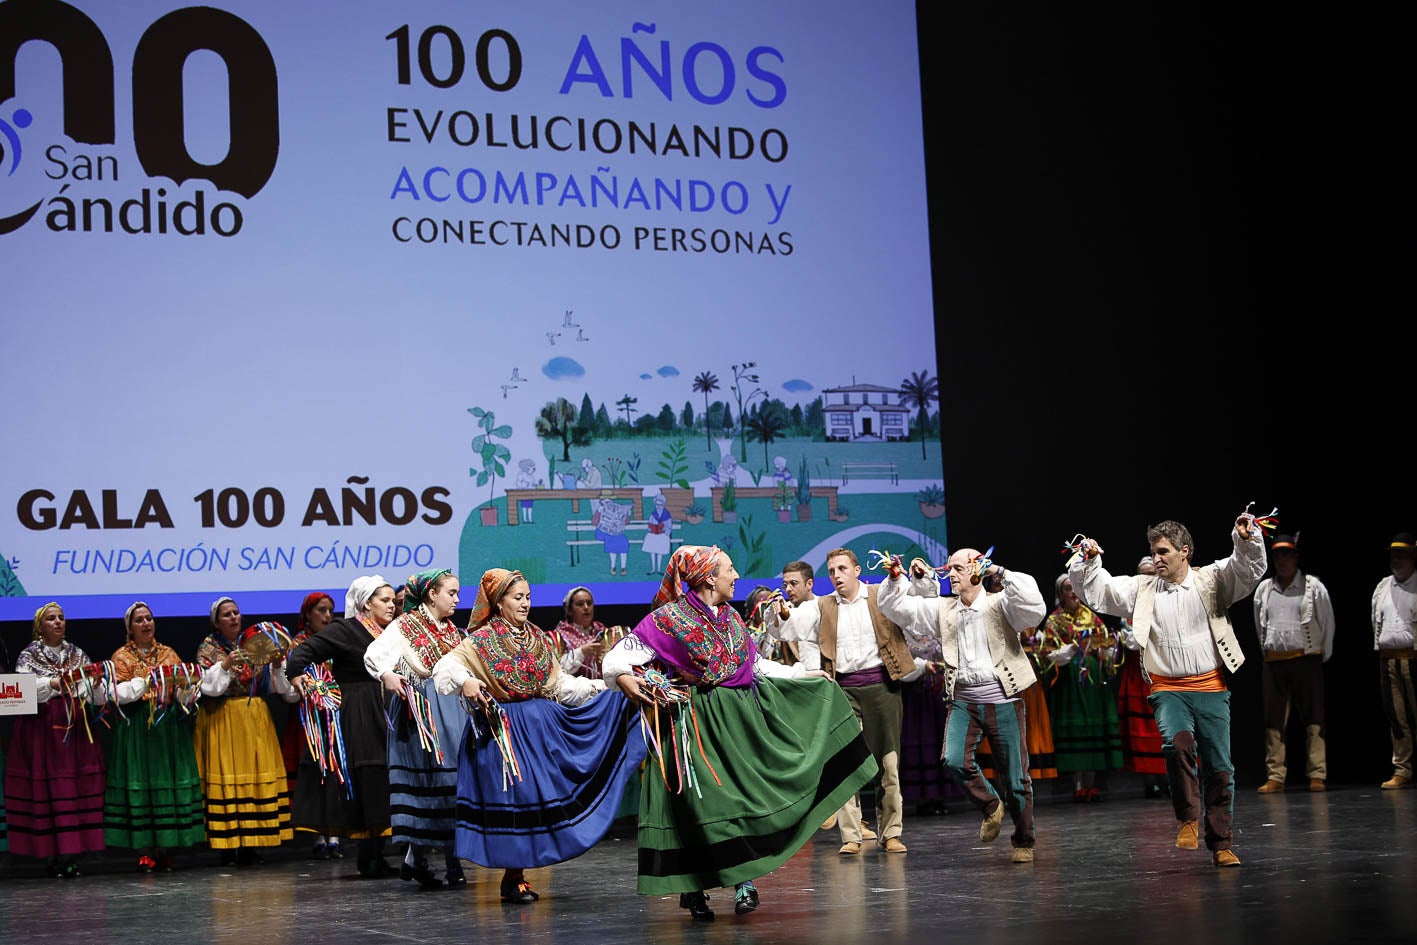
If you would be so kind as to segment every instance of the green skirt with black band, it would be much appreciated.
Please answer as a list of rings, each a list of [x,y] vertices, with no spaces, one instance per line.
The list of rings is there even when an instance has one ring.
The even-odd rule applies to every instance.
[[[850,705],[835,682],[820,678],[759,680],[756,690],[716,688],[694,692],[687,730],[679,728],[679,766],[684,760],[683,740],[687,734],[692,775],[680,790],[680,769],[671,750],[670,715],[662,707],[659,714],[664,774],[654,753],[646,760],[638,826],[639,856],[638,893],[646,895],[664,895],[727,886],[759,877],[783,864],[812,837],[822,822],[875,776],[877,769]]]

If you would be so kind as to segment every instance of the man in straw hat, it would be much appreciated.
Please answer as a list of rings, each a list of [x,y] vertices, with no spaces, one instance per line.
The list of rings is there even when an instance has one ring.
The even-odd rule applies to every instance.
[[[1417,694],[1414,690],[1413,665],[1417,652],[1414,648],[1414,629],[1417,625],[1417,537],[1407,531],[1395,535],[1389,545],[1390,574],[1377,583],[1371,602],[1371,616],[1374,632],[1374,647],[1379,653],[1382,684],[1381,697],[1389,722],[1393,748],[1392,753],[1393,775],[1380,786],[1387,791],[1411,787],[1413,776],[1413,750],[1414,732],[1417,728]]]
[[[1286,773],[1285,733],[1292,707],[1306,731],[1306,772],[1310,791],[1319,792],[1326,790],[1323,664],[1331,658],[1334,638],[1334,614],[1328,591],[1319,579],[1299,570],[1298,535],[1276,534],[1269,549],[1274,575],[1260,583],[1253,598],[1254,621],[1263,652],[1262,683],[1264,704],[1266,781],[1259,789],[1260,795],[1283,792]]]

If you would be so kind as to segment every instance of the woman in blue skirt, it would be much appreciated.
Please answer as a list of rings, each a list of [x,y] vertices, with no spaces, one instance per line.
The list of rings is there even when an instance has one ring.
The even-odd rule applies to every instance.
[[[455,821],[458,745],[467,717],[456,695],[440,697],[429,682],[435,663],[463,640],[464,633],[450,620],[459,602],[459,581],[448,569],[431,569],[411,576],[406,583],[405,612],[370,643],[364,654],[365,669],[395,696],[389,708],[394,727],[387,737],[390,818],[393,842],[408,844],[400,878],[417,881],[424,888],[466,885],[465,875],[453,849]],[[443,853],[446,871],[440,880],[427,865],[429,848]]]
[[[440,660],[433,673],[439,693],[462,695],[473,710],[459,762],[457,848],[458,857],[505,871],[499,888],[503,901],[526,904],[540,898],[525,877],[524,869],[558,863],[582,854],[604,836],[615,818],[625,786],[645,756],[645,743],[638,729],[638,713],[620,692],[605,692],[604,682],[562,673],[551,637],[529,621],[530,588],[521,572],[495,568],[483,574],[466,641]]]

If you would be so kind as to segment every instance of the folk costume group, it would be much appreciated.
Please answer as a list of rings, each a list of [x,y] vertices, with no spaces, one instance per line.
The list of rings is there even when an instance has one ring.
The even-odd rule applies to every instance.
[[[945,708],[940,759],[980,814],[979,840],[994,841],[1009,815],[1013,863],[1034,861],[1033,714],[1050,710],[1036,695],[1042,661],[1061,670],[1051,704],[1059,764],[1088,795],[1087,775],[1135,756],[1165,767],[1182,849],[1208,848],[1216,866],[1239,866],[1232,839],[1233,775],[1227,678],[1243,661],[1226,609],[1251,594],[1263,652],[1268,780],[1262,794],[1284,789],[1283,735],[1292,710],[1305,727],[1310,790],[1324,789],[1322,664],[1332,652],[1333,610],[1321,581],[1298,570],[1296,539],[1276,535],[1271,580],[1262,532],[1248,513],[1237,518],[1228,557],[1194,567],[1191,533],[1176,521],[1148,528],[1149,556],[1135,574],[1111,575],[1095,542],[1083,538],[1048,610],[1034,579],[962,548],[942,568],[883,556],[886,579],[871,586],[851,550],[828,552],[832,595],[767,596],[750,612],[757,638],[731,603],[738,575],[729,556],[715,547],[683,546],[671,553],[651,612],[628,632],[613,633],[594,620],[589,589],[573,588],[563,601],[566,619],[551,633],[530,622],[531,588],[521,572],[492,567],[481,576],[467,629],[453,623],[461,585],[446,568],[413,574],[399,589],[376,574],[353,582],[338,620],[328,594],[307,596],[294,640],[275,623],[243,627],[237,602],[224,596],[211,605],[211,629],[191,665],[158,641],[152,608],[136,601],[124,615],[126,642],[101,664],[64,639],[64,609],[52,602],[35,612],[34,637],[14,668],[37,675],[38,715],[18,718],[4,758],[4,815],[10,852],[46,860],[50,876],[77,877],[79,855],[111,846],[134,849],[144,871],[172,869],[171,852],[206,841],[225,863],[248,866],[300,829],[318,837],[317,850],[355,841],[361,876],[399,875],[427,887],[465,884],[462,860],[502,871],[500,898],[521,905],[540,899],[524,871],[573,859],[601,841],[629,798],[638,800],[638,893],[674,895],[694,920],[712,920],[709,891],[732,886],[736,914],[759,908],[756,880],[785,863],[827,821],[837,823],[846,855],[873,838],[886,853],[905,853],[900,780],[902,685],[937,672]],[[1402,534],[1391,543],[1392,573],[1373,591],[1373,624],[1393,742],[1393,789],[1409,786],[1417,705],[1410,671],[1417,620],[1417,540]],[[1121,618],[1121,630],[1106,642],[1136,655],[1116,697],[1101,699],[1088,686],[1104,669],[1087,661],[1099,613]],[[284,753],[265,697],[297,704]],[[879,834],[865,828],[856,799],[873,784]],[[85,706],[98,707],[113,730],[104,757]],[[388,840],[407,847],[397,871],[382,858]]]

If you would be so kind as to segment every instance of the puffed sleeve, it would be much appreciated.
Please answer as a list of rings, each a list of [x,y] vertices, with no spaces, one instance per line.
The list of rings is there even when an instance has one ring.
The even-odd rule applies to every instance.
[[[912,593],[911,581],[903,573],[895,577],[886,576],[877,587],[877,605],[882,615],[910,635],[919,639],[932,639],[938,637],[938,599]]]
[[[471,662],[469,658],[471,643],[466,639],[437,661],[433,667],[432,676],[437,693],[449,695],[459,692],[466,681],[474,675]]]
[[[647,665],[653,658],[653,651],[642,643],[634,634],[629,634],[618,642],[606,655],[602,663],[602,677],[607,686],[615,685],[619,676],[633,672],[633,667]]]
[[[551,697],[561,704],[568,706],[577,706],[589,701],[599,693],[606,690],[604,680],[573,676],[559,672],[551,690]]]
[[[366,649],[364,656],[364,667],[374,679],[381,680],[386,672],[396,672],[402,655],[402,634],[395,628],[395,624],[390,624],[379,637],[375,638]]]

